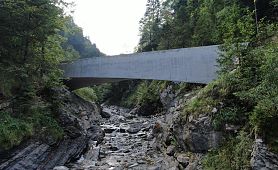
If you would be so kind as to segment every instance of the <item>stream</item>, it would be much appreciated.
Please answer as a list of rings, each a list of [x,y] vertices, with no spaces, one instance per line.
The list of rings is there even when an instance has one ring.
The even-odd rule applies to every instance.
[[[120,170],[124,169],[141,170],[161,170],[165,169],[172,170],[178,169],[178,164],[176,160],[165,153],[158,151],[157,146],[157,141],[153,132],[157,123],[164,119],[164,115],[160,115],[144,117],[130,114],[130,110],[116,106],[110,106],[102,105],[103,112],[107,114],[109,118],[104,119],[101,123],[101,128],[104,130],[105,134],[104,140],[99,144],[95,141],[91,141],[89,145],[89,150],[75,163],[67,166],[71,169],[81,169],[104,170]]]

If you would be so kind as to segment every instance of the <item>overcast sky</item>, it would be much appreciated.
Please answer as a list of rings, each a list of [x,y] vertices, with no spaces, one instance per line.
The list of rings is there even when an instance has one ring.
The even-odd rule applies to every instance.
[[[85,36],[89,36],[91,41],[96,44],[99,49],[106,54],[110,55],[114,55],[124,53],[132,53],[134,49],[138,43],[139,39],[139,20],[143,17],[146,7],[146,0],[66,0],[75,2],[75,7],[72,8],[76,11],[73,14],[76,24],[83,28]]]

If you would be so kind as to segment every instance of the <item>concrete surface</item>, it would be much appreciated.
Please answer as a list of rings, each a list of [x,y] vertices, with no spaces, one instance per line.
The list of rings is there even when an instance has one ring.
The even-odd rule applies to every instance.
[[[218,45],[210,46],[187,48],[170,50],[129,54],[113,56],[99,57],[90,58],[77,60],[71,63],[66,63],[61,66],[64,71],[64,76],[71,79],[68,82],[68,86],[73,89],[79,88],[96,84],[119,81],[127,79],[140,79],[163,80],[183,82],[207,84],[208,83],[217,77],[216,71],[218,70],[217,61],[219,55]]]

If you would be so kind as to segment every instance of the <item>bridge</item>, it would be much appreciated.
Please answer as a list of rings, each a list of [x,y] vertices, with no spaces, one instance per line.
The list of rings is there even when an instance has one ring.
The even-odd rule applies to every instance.
[[[161,80],[195,83],[206,84],[208,83],[217,77],[216,73],[218,69],[217,64],[217,59],[219,55],[218,45],[210,46],[187,48],[159,51],[130,54],[126,54],[114,56],[96,57],[77,60],[70,63],[66,63],[61,66],[64,71],[64,77],[69,78],[67,85],[72,89],[77,89],[79,88],[103,83],[116,82],[129,79]]]

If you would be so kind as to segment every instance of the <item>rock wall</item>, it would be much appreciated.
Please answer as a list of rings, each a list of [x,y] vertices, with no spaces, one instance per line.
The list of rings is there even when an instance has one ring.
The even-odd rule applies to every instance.
[[[156,139],[157,148],[169,155],[174,157],[180,164],[180,169],[189,169],[187,170],[203,169],[201,163],[202,158],[204,157],[209,150],[218,148],[223,140],[224,136],[223,131],[217,131],[213,129],[211,117],[207,114],[194,115],[188,115],[186,120],[182,115],[183,104],[195,96],[192,92],[185,94],[175,94],[171,89],[173,88],[168,87],[160,94],[161,101],[167,111],[163,122],[158,122],[159,126],[155,126],[160,130],[157,130]],[[255,170],[262,170],[260,169],[269,170],[278,169],[278,154],[271,152],[261,139],[256,139],[252,147],[252,151],[250,163],[250,167]],[[235,132],[239,127],[226,127],[226,131],[231,131]]]
[[[222,138],[222,132],[214,130],[212,126],[212,122],[209,116],[205,114],[202,114],[198,116],[191,116],[190,115],[188,119],[184,119],[182,112],[185,103],[190,100],[195,96],[195,92],[180,93],[179,91],[175,92],[171,86],[169,86],[160,94],[160,99],[163,104],[166,111],[164,118],[161,122],[157,122],[157,126],[154,127],[154,131],[156,136],[156,142],[155,142],[157,149],[161,151],[170,156],[174,157],[179,163],[180,169],[202,169],[201,161],[205,154],[211,149],[216,148],[220,145]]]
[[[61,106],[57,108],[58,112],[59,121],[64,130],[65,134],[63,141],[54,141],[50,139],[42,142],[42,141],[31,139],[28,141],[9,152],[3,153],[1,154],[0,169],[26,170],[39,169],[52,169],[56,166],[59,166],[76,159],[82,154],[87,147],[89,140],[92,139],[101,141],[104,135],[98,125],[98,123],[101,118],[99,108],[95,104],[85,101],[76,95],[64,89],[57,89],[50,92],[51,96],[56,100],[60,102]]]

